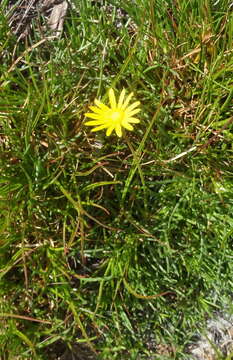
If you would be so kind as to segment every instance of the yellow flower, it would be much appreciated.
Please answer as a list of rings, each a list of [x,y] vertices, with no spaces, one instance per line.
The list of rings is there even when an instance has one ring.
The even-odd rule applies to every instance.
[[[95,106],[90,106],[90,109],[94,112],[90,113],[86,113],[85,116],[94,120],[86,122],[85,125],[90,126],[98,126],[94,128],[93,127],[92,131],[98,131],[103,129],[107,129],[106,134],[108,137],[114,129],[116,133],[120,138],[122,135],[122,127],[128,130],[132,131],[134,127],[130,124],[135,124],[141,121],[133,116],[141,110],[138,107],[141,102],[137,101],[128,106],[128,105],[133,95],[132,91],[125,99],[125,89],[123,89],[121,93],[117,104],[116,99],[113,89],[109,89],[109,96],[110,108],[95,98]]]

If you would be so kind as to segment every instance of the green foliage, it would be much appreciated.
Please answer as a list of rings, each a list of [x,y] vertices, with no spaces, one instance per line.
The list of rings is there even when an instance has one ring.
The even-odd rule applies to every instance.
[[[205,316],[220,307],[222,297],[227,298],[231,291],[233,270],[232,263],[233,204],[232,197],[232,95],[232,42],[233,24],[232,11],[227,1],[156,1],[152,0],[114,1],[110,3],[82,1],[73,1],[75,7],[66,18],[64,32],[61,38],[41,42],[37,27],[26,43],[16,40],[9,30],[2,10],[0,14],[1,30],[0,95],[0,313],[1,320],[0,339],[0,358],[5,359],[48,359],[50,353],[77,345],[97,355],[102,359],[143,359],[184,358],[185,347],[195,333],[197,325],[204,322]],[[120,92],[123,87],[129,89],[142,104],[141,122],[125,139],[106,138],[104,134],[93,134],[83,125],[85,112],[96,96],[104,99],[110,85]],[[167,350],[163,356],[159,349],[162,343]]]

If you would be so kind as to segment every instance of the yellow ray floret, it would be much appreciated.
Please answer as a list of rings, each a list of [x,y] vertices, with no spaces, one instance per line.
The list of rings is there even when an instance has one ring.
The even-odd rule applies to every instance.
[[[121,92],[117,103],[115,95],[113,89],[110,89],[108,94],[109,98],[110,107],[95,99],[95,106],[91,106],[89,107],[92,112],[88,113],[84,113],[86,117],[93,119],[93,120],[86,122],[85,125],[90,126],[95,126],[91,131],[98,131],[106,128],[106,135],[110,136],[114,129],[116,133],[120,138],[122,135],[122,127],[128,130],[132,131],[134,127],[130,124],[135,124],[140,122],[140,120],[134,117],[140,110],[138,107],[140,104],[139,100],[129,105],[129,103],[134,93],[130,93],[125,99],[125,88]]]

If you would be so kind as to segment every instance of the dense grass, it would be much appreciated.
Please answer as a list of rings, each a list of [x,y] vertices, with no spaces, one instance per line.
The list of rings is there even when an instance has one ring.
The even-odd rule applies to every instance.
[[[233,208],[232,189],[233,167],[232,129],[233,65],[232,49],[233,15],[229,2],[156,0],[112,1],[111,8],[86,0],[72,0],[77,8],[69,11],[62,38],[40,41],[42,36],[35,21],[33,31],[27,41],[19,42],[9,30],[2,5],[0,43],[1,51],[0,132],[0,234],[0,314],[1,318],[0,341],[0,359],[52,359],[52,353],[62,354],[65,347],[79,346],[83,351],[96,353],[100,359],[182,359],[187,345],[208,314],[221,308],[223,302],[231,302],[233,273],[232,258]],[[104,132],[93,134],[84,124],[84,114],[96,96],[107,102],[106,92],[111,86],[119,93],[124,86],[141,104],[140,123],[126,138],[106,137]],[[119,8],[125,11],[119,16]]]

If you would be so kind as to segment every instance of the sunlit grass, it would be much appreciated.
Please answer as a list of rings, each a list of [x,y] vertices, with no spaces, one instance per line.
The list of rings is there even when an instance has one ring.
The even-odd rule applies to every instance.
[[[37,25],[27,43],[20,42],[15,46],[16,39],[9,31],[4,16],[0,14],[1,27],[0,44],[2,51],[0,66],[1,91],[0,96],[0,267],[0,314],[1,318],[0,341],[0,356],[4,359],[48,359],[52,351],[60,357],[67,347],[78,346],[79,351],[89,352],[104,359],[162,359],[161,346],[167,349],[166,358],[182,359],[187,345],[208,314],[221,308],[221,298],[229,299],[232,289],[232,176],[232,36],[233,26],[232,12],[227,1],[221,1],[221,5],[210,1],[154,1],[116,2],[103,4],[84,1],[75,1],[76,10],[70,10],[61,39],[40,41]],[[93,133],[85,124],[85,114],[96,97],[106,100],[107,90],[112,87],[119,93],[125,87],[141,103],[140,122],[133,130],[121,138],[116,136],[106,137],[105,132]]]

